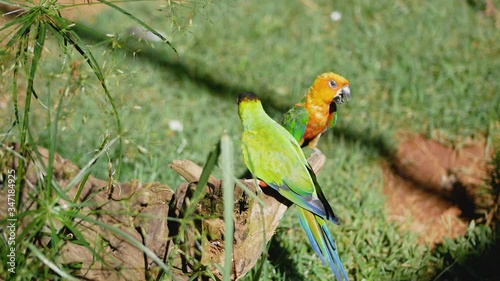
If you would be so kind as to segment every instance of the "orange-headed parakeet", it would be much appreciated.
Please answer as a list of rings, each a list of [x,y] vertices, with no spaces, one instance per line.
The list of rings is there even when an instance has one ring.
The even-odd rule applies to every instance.
[[[316,147],[322,133],[335,126],[337,119],[337,104],[341,104],[351,99],[351,95],[348,80],[341,76],[331,72],[318,75],[301,103],[297,104],[285,114],[282,124],[294,137],[301,146],[309,145],[313,149],[318,151]]]
[[[312,247],[324,263],[328,263],[337,280],[349,280],[336,251],[336,245],[326,225],[326,219],[338,225],[339,220],[328,203],[316,179],[314,172],[307,161],[299,144],[289,132],[266,114],[258,97],[254,93],[248,92],[238,95],[238,111],[244,130],[242,134],[242,148],[245,164],[256,179],[260,180],[262,187],[268,186],[276,190],[284,197],[297,205],[300,223],[307,235]]]

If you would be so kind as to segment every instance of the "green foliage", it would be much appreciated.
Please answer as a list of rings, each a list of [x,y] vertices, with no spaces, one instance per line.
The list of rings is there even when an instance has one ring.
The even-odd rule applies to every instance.
[[[436,261],[443,270],[435,277],[435,280],[448,280],[451,278],[458,278],[458,280],[497,280],[500,276],[500,274],[497,269],[497,262],[500,257],[500,248],[498,241],[500,238],[500,233],[498,230],[494,231],[489,227],[482,225],[476,225],[472,222],[469,226],[466,236],[457,238],[456,240],[445,239],[444,243],[435,250]]]
[[[77,202],[90,173],[99,158],[106,153],[108,157],[110,184],[113,184],[113,175],[119,176],[121,167],[123,146],[121,121],[115,101],[108,88],[103,68],[89,47],[74,29],[75,24],[61,15],[61,10],[75,5],[61,5],[55,0],[34,1],[15,3],[2,0],[2,4],[19,6],[18,15],[0,27],[0,33],[2,69],[2,85],[11,84],[10,89],[2,87],[2,102],[8,102],[10,110],[4,120],[14,120],[9,124],[1,124],[2,128],[6,125],[11,125],[3,136],[2,147],[5,151],[0,162],[1,182],[3,187],[8,185],[3,176],[9,168],[5,165],[16,158],[17,168],[14,174],[16,178],[14,205],[9,202],[10,217],[0,220],[2,239],[2,264],[0,276],[12,280],[56,280],[60,279],[77,280],[69,273],[79,265],[66,265],[59,259],[63,244],[68,241],[85,247],[89,252],[94,253],[95,260],[100,260],[99,249],[93,249],[83,235],[75,226],[82,221],[88,221],[122,237],[140,249],[157,263],[168,276],[170,269],[150,250],[126,233],[115,227],[92,219],[79,213],[83,205]],[[76,63],[71,64],[70,79],[57,82],[57,78],[43,71],[45,67],[62,66],[63,72],[59,71],[59,75],[63,74],[66,67],[66,60],[73,59],[72,52],[76,53],[83,62],[87,64],[95,80],[88,83],[100,86],[105,101],[111,109],[111,115],[115,123],[117,137],[111,140],[108,131],[104,136],[102,141],[89,160],[64,188],[54,178],[54,160],[56,149],[60,144],[58,135],[65,130],[58,127],[64,118],[71,95],[80,89],[83,93],[88,76],[77,76]],[[124,14],[168,43],[164,37],[131,14],[109,2],[102,0],[101,2]],[[35,162],[37,186],[31,186],[26,177],[26,168],[29,162]],[[7,271],[8,254],[13,254],[11,249],[15,249],[15,266],[9,266],[15,273]],[[6,141],[17,141],[20,145],[19,153],[7,148]],[[49,49],[54,50],[63,59],[51,63]],[[76,184],[80,185],[74,198],[68,198],[67,191]],[[119,145],[112,161],[109,154],[110,148],[118,139]],[[48,148],[48,156],[42,155],[36,147],[40,144],[45,144]],[[59,96],[52,93],[52,86],[59,87]],[[14,218],[15,229],[7,230],[4,226],[11,225]],[[36,127],[44,123],[46,131],[40,132]],[[12,233],[16,233],[15,242],[8,239]],[[23,225],[23,231],[18,230],[19,225]],[[21,186],[29,186],[29,189],[21,189]],[[38,141],[39,136],[45,140]],[[26,198],[33,202],[28,204]],[[117,163],[114,168],[112,162]]]

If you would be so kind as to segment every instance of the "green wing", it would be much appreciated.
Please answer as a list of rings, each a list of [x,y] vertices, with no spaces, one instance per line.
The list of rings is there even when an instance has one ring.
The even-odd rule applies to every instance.
[[[329,121],[327,125],[327,130],[332,128],[336,125],[338,118],[338,116],[337,111],[335,111],[331,113]]]
[[[300,196],[316,195],[314,185],[307,169],[307,162],[300,147],[297,143],[287,131],[276,123],[276,126],[262,126],[256,131],[245,131],[242,136],[242,147],[245,163],[254,176],[262,180],[268,185],[283,186],[287,185],[289,189]]]
[[[292,136],[285,129],[273,121],[258,127],[256,130],[248,130],[243,132],[242,139],[242,148],[245,163],[253,175],[277,191],[286,198],[299,206],[306,209],[335,223],[338,223],[338,219],[328,203],[316,181],[315,175],[306,160],[301,148]]]
[[[300,145],[306,129],[306,126],[309,120],[309,114],[306,108],[302,105],[295,105],[284,115],[284,119],[282,123],[283,127],[292,135]]]

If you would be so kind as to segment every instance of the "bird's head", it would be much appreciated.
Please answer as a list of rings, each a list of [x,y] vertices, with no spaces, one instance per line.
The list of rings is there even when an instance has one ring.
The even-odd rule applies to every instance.
[[[238,107],[238,113],[244,127],[248,126],[248,123],[255,119],[263,116],[267,116],[262,106],[261,102],[259,98],[255,93],[251,92],[246,92],[239,94],[237,101]]]
[[[324,73],[318,76],[311,87],[309,93],[313,99],[317,99],[322,101],[328,104],[332,105],[332,103],[339,104],[350,101],[351,95],[349,85],[349,81],[340,75],[330,72]]]
[[[241,103],[250,102],[260,102],[260,100],[256,94],[252,92],[242,92],[244,93],[240,93],[237,100],[237,104],[240,105]]]

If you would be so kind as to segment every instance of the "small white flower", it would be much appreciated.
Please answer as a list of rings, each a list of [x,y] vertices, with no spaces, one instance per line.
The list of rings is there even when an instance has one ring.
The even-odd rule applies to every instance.
[[[178,132],[182,132],[183,130],[183,124],[178,120],[170,120],[168,123],[170,130]]]
[[[331,17],[332,21],[340,21],[342,17],[342,14],[338,11],[332,11],[331,15],[330,13],[330,19]]]

